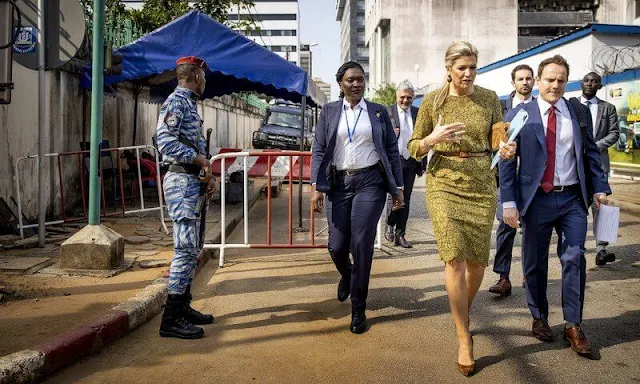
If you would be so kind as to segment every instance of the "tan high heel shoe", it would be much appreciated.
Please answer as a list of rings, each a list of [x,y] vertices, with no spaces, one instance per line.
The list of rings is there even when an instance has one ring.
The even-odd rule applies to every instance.
[[[457,363],[459,371],[461,372],[463,376],[468,377],[469,377],[475,374],[476,370],[476,366],[475,361],[473,364],[469,365],[465,365],[461,364],[459,362]],[[472,343],[471,344],[473,349],[473,337],[471,337],[471,339]]]
[[[475,374],[476,364],[474,363],[470,365],[463,365],[459,363],[458,364],[458,368],[462,375],[466,377],[469,377]]]

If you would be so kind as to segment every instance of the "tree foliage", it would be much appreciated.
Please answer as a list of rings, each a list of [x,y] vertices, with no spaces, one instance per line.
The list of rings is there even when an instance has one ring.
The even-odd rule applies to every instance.
[[[395,84],[391,83],[384,83],[377,87],[373,89],[373,96],[371,97],[371,101],[387,106],[392,105],[396,103],[396,94],[397,88]]]
[[[218,21],[227,25],[237,25],[241,29],[248,29],[255,28],[255,21],[244,19],[239,22],[228,20],[229,11],[238,8],[242,10],[250,10],[253,5],[253,0],[145,0],[141,9],[126,9],[120,0],[105,0],[105,22],[107,23],[114,18],[129,18],[139,26],[143,31],[148,32],[152,31],[168,23],[181,16],[192,9],[197,9],[207,14]],[[92,20],[94,0],[83,0],[88,21]]]

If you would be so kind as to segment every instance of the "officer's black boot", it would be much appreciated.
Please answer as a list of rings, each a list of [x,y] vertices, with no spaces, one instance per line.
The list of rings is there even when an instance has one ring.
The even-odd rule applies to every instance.
[[[200,338],[204,335],[204,331],[202,328],[195,326],[186,320],[184,314],[184,310],[186,303],[184,299],[184,295],[168,295],[159,332],[161,337],[174,337],[184,339],[196,339]]]
[[[191,285],[188,285],[185,294],[185,305],[183,314],[186,320],[193,324],[198,325],[212,324],[214,321],[214,317],[209,314],[204,314],[194,309],[189,305],[192,300],[192,296],[190,291]]]

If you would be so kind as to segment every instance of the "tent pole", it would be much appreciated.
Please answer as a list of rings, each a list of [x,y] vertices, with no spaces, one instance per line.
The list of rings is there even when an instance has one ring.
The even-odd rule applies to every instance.
[[[139,95],[141,91],[142,87],[136,85],[134,88],[135,98],[133,121],[133,129],[132,146],[135,146],[137,131],[137,121],[138,109]]]
[[[302,204],[303,182],[303,173],[304,157],[300,155],[299,160],[299,178],[298,182],[299,186],[298,191],[298,200],[299,205],[298,210],[299,213],[298,218],[298,227],[303,229],[302,218]],[[302,113],[302,120],[300,136],[300,152],[305,150],[304,146],[306,115],[306,96],[302,96],[302,108],[301,106]]]

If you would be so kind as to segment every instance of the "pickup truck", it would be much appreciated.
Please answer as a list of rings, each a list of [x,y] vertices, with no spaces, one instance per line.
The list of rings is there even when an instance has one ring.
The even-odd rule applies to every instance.
[[[302,123],[301,115],[301,107],[292,105],[274,105],[269,109],[261,127],[253,133],[252,146],[257,149],[273,149],[300,150],[301,138],[300,132]],[[313,138],[313,129],[311,126],[311,112],[306,112],[305,130],[303,138],[304,142],[304,151],[310,151]]]

